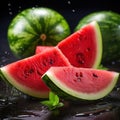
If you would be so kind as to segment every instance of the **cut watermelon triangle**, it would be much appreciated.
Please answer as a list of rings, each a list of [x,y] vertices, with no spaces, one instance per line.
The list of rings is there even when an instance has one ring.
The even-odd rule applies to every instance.
[[[57,46],[68,59],[72,65],[76,67],[93,68],[97,68],[99,65],[101,61],[102,55],[102,39],[100,30],[99,26],[96,21],[94,21],[84,26],[79,30],[69,36],[60,42],[59,42]]]
[[[61,97],[64,98],[74,100],[78,99],[89,100],[97,100],[102,98],[109,94],[115,86],[117,82],[119,75],[119,73],[110,71],[86,68],[70,67],[51,67],[42,77],[43,81],[47,84],[50,89]]]
[[[0,68],[0,72],[2,77],[2,79],[4,79],[7,81],[19,90],[26,94],[27,94],[34,97],[43,98],[47,98],[50,90],[49,89],[42,80],[41,77],[51,66],[71,66],[71,65],[67,59],[61,52],[58,48],[54,47],[52,49],[48,50],[45,51],[39,54],[23,59],[9,64]]]

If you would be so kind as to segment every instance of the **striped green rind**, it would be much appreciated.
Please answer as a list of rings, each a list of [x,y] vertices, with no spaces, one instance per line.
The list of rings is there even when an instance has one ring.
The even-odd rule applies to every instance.
[[[68,94],[65,92],[60,88],[58,88],[60,87],[56,85],[47,74],[44,74],[42,77],[42,78],[45,83],[51,90],[52,91],[54,92],[60,97],[67,100],[74,100],[72,101],[76,100],[75,101],[79,99],[75,97],[69,94]],[[52,79],[53,79],[53,78],[52,77]]]
[[[17,15],[13,19],[10,24],[8,28],[8,39],[10,47],[12,51],[17,57],[22,58],[29,56],[33,54],[34,54],[36,46],[39,45],[55,45],[60,41],[66,37],[70,34],[70,28],[67,22],[63,16],[59,13],[56,11],[49,8],[39,7],[41,8],[30,8],[25,10],[21,12]]]
[[[95,20],[96,21],[97,21],[100,27],[101,33],[102,33],[103,45],[103,52],[102,63],[110,62],[113,61],[117,61],[115,60],[120,59],[120,52],[119,48],[120,44],[120,15],[117,13],[110,11],[100,11],[92,13],[91,13],[87,15],[80,20],[76,26],[74,30],[75,30],[75,31],[79,29],[83,26]]]
[[[51,69],[51,67],[42,77],[43,80],[48,87],[59,96],[64,99],[76,101],[76,100],[80,100],[84,101],[85,100],[89,101],[96,100],[106,97],[113,89],[117,82],[118,81],[119,73],[114,73],[114,77],[111,83],[107,86],[106,87],[106,88],[101,90],[101,91],[94,93],[86,93],[78,92],[70,88],[68,88],[70,87],[62,83],[60,79],[56,77],[54,73]]]
[[[96,21],[93,21],[89,24],[93,25],[93,27],[95,30],[96,35],[95,33],[96,37],[96,50],[97,48],[96,53],[96,60],[95,58],[94,63],[92,67],[92,68],[96,68],[100,65],[102,58],[103,49],[102,44],[103,46],[102,41],[102,37],[99,25],[98,24]]]

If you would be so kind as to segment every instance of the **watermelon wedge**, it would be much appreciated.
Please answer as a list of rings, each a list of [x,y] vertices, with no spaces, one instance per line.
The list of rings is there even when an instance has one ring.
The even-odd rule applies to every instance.
[[[57,46],[68,59],[72,65],[76,67],[93,68],[97,68],[101,61],[102,55],[102,39],[100,30],[99,26],[96,21],[94,21],[84,26],[79,30],[69,36],[63,40],[59,42]]]
[[[52,49],[46,51],[24,59],[14,62],[0,68],[0,70],[2,78],[3,78],[19,90],[26,94],[27,94],[34,97],[43,98],[47,98],[50,90],[49,89],[42,80],[41,77],[51,66],[71,66],[69,62],[66,58],[57,47],[53,47]]]
[[[77,99],[90,100],[97,100],[104,97],[110,93],[116,84],[119,76],[119,73],[105,70],[100,70],[96,69],[72,67],[51,67],[42,77],[43,80],[51,90],[57,94],[61,97],[73,100]]]

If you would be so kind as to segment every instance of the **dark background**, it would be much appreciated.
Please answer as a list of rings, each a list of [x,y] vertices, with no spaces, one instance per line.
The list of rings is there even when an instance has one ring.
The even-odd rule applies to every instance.
[[[0,65],[3,65],[6,61],[7,63],[7,59],[5,60],[4,58],[8,57],[8,59],[11,58],[12,53],[11,52],[9,49],[7,37],[7,33],[8,25],[9,25],[11,20],[21,11],[27,8],[36,7],[48,7],[53,9],[57,11],[63,15],[68,22],[70,26],[72,32],[75,27],[78,23],[81,18],[88,14],[92,12],[106,10],[113,11],[119,13],[120,13],[119,1],[113,0],[95,0],[97,1],[89,0],[52,0],[9,0],[5,3],[1,3],[0,8]],[[14,58],[13,55],[12,57]]]

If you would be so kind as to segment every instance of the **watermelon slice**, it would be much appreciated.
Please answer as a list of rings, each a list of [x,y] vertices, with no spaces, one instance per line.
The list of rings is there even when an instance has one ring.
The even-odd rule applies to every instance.
[[[101,61],[102,53],[102,41],[100,29],[96,21],[94,21],[84,26],[79,30],[69,36],[60,42],[59,42],[57,46],[63,53],[68,59],[72,65],[76,67],[93,68],[97,68]]]
[[[43,81],[47,84],[49,88],[61,97],[73,100],[74,99],[92,100],[97,100],[104,97],[110,93],[116,84],[118,79],[119,73],[105,70],[100,70],[96,69],[72,67],[51,67],[42,77]]]
[[[49,93],[49,89],[42,80],[41,77],[51,66],[71,66],[69,62],[66,58],[57,47],[54,47],[49,50],[46,50],[46,51],[36,55],[20,60],[9,64],[0,68],[2,76],[2,78],[4,78],[6,80],[19,90],[26,94],[30,95],[34,97],[45,98],[47,98]]]
[[[35,54],[37,54],[49,49],[53,48],[53,46],[37,46],[35,50]]]

